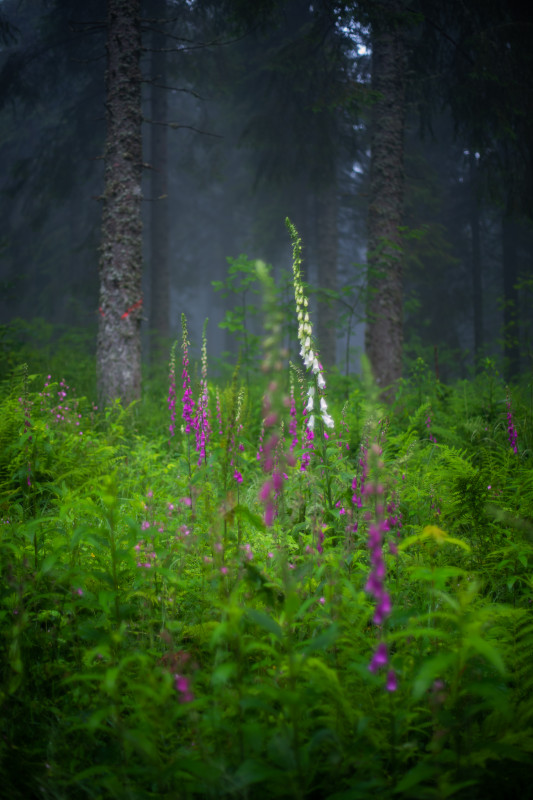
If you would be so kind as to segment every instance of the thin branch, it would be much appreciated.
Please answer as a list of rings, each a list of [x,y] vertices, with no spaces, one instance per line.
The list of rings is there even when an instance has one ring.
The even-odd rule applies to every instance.
[[[195,42],[194,40],[172,36],[175,40],[185,42],[191,46],[176,48],[152,48],[142,47],[143,51],[148,52],[179,52],[199,49],[216,46],[227,46],[242,41],[250,34],[246,33],[241,36],[227,40],[214,39],[206,42]],[[170,34],[163,34],[166,36],[170,36]]]
[[[91,22],[83,23],[69,22],[69,27],[72,32],[76,34],[80,34],[85,35],[90,33],[99,32],[107,28],[107,22]]]
[[[150,124],[163,126],[168,127],[174,130],[182,129],[187,129],[198,133],[204,135],[216,138],[225,138],[221,135],[204,131],[197,128],[193,126],[174,123],[168,122],[164,122],[153,120],[143,117],[143,122]]]
[[[203,101],[206,99],[191,89],[182,87],[174,87],[166,85],[159,84],[150,79],[142,79],[141,83],[153,86],[157,88],[173,91],[181,92],[191,94],[196,98]]]
[[[183,42],[189,44],[195,44],[196,40],[185,37],[181,37],[174,34],[169,33],[159,29],[151,27],[143,27],[143,32],[147,32],[158,33],[162,35],[166,38],[170,38],[176,41]]]
[[[140,18],[141,24],[147,23],[166,24],[172,22],[180,21],[183,17],[175,16],[177,17],[152,18],[142,17]]]

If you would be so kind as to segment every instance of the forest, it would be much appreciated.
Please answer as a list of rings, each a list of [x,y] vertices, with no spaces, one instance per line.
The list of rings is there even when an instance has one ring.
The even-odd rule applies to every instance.
[[[316,0],[1,0],[0,10],[0,548],[0,795],[11,800],[202,800],[206,798],[325,800],[530,798],[533,755],[533,392],[533,15],[514,0]]]

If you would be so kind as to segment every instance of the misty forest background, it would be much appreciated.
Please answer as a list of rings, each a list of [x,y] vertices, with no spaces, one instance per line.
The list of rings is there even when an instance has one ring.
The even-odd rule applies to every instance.
[[[238,352],[239,338],[217,326],[241,298],[215,291],[211,283],[227,279],[227,257],[261,258],[272,265],[278,280],[290,266],[290,249],[283,219],[290,217],[303,239],[305,277],[309,282],[323,360],[343,372],[359,371],[359,355],[364,348],[367,224],[370,189],[370,121],[376,93],[372,86],[371,23],[383,10],[379,3],[233,2],[154,2],[142,7],[143,271],[142,335],[144,363],[167,370],[168,355],[153,357],[158,335],[167,343],[177,336],[181,311],[187,312],[193,352],[199,353],[203,320],[209,316],[208,336],[213,356]],[[433,370],[436,351],[441,381],[468,376],[484,357],[493,358],[508,381],[531,366],[532,172],[531,22],[514,2],[443,4],[425,1],[405,8],[405,111],[404,194],[401,236],[403,279],[404,360],[422,357]],[[104,178],[106,34],[106,3],[6,2],[0,8],[1,59],[0,88],[2,234],[0,242],[0,315],[5,375],[16,344],[34,344],[66,333],[94,353],[99,302],[98,267]]]

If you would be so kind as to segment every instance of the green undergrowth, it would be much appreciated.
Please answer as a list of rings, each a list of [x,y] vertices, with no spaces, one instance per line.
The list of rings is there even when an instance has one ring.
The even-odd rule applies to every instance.
[[[227,386],[206,385],[212,432],[200,464],[194,430],[183,432],[180,379],[174,436],[170,435],[166,396],[152,396],[134,407],[99,409],[58,376],[32,375],[21,366],[4,379],[0,401],[0,746],[2,795],[16,800],[99,798],[330,798],[493,798],[531,795],[530,768],[533,751],[533,523],[532,416],[528,390],[506,387],[488,374],[449,388],[428,380],[420,397],[420,377],[404,380],[393,408],[381,408],[368,382],[354,378],[348,398],[327,395],[335,429],[317,428],[309,466],[303,472],[301,374],[293,370],[299,440],[290,459],[289,371],[277,389],[268,371],[247,384],[236,375]],[[376,604],[366,584],[375,565],[368,541],[374,527],[382,529],[384,577],[392,608],[383,623],[375,624]],[[272,470],[264,457],[269,433],[263,394],[277,411],[279,436],[273,450],[283,483],[270,498],[274,520],[265,525],[265,482]],[[386,664],[368,669],[380,645],[386,649]],[[509,412],[516,435],[516,453],[510,443]]]

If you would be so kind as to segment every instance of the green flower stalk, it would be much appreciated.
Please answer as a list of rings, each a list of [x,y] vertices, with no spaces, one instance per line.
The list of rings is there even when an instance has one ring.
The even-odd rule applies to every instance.
[[[188,371],[189,362],[188,353],[189,344],[186,317],[182,312],[182,346],[183,354],[182,387],[184,392],[182,399],[183,406],[182,417],[185,421],[185,433],[189,433],[194,426],[193,415],[193,409],[195,404],[193,400],[190,377]]]
[[[196,415],[194,421],[194,426],[196,434],[196,447],[198,454],[198,466],[207,461],[207,447],[209,442],[211,431],[209,416],[208,402],[209,400],[207,378],[207,341],[206,330],[208,319],[206,318],[203,329],[202,346],[202,366],[199,395]]]
[[[168,407],[170,414],[170,418],[169,431],[170,437],[174,437],[175,433],[176,407],[176,388],[175,365],[175,353],[177,342],[172,345],[169,368],[169,382]]]

